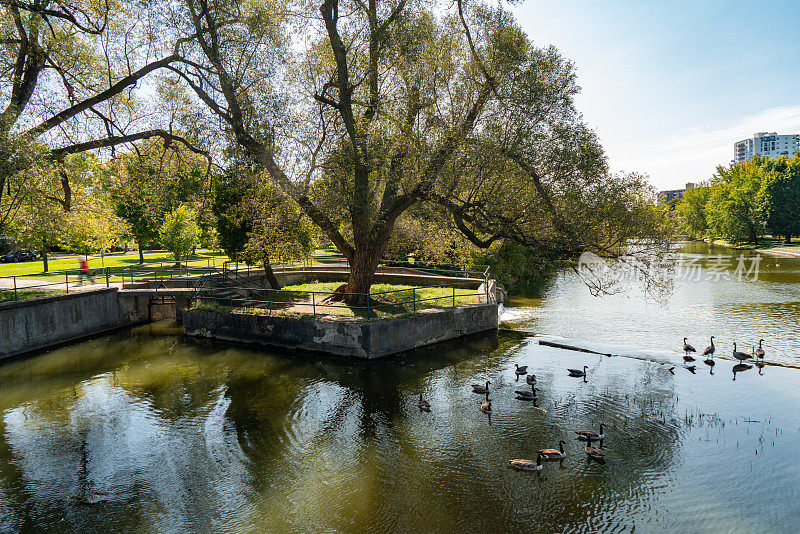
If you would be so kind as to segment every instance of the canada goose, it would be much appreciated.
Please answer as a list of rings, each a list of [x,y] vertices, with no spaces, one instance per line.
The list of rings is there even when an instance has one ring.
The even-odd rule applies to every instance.
[[[430,410],[431,405],[428,401],[423,399],[423,396],[421,392],[419,398],[418,407],[422,410]]]
[[[696,354],[696,349],[692,346],[688,344],[687,343],[687,338],[684,338],[683,350],[685,351],[684,360],[687,361],[694,361],[693,357],[689,356],[689,352],[695,352]]]
[[[528,374],[526,377],[526,382],[530,385],[535,385],[536,383],[536,375],[534,374]]]
[[[482,402],[480,405],[480,409],[483,413],[490,414],[492,413],[491,402],[492,401],[485,401],[487,402]]]
[[[685,368],[693,374],[695,374],[696,370],[696,365],[692,365],[690,366],[686,366]]]
[[[565,459],[566,455],[564,451],[564,447],[565,441],[562,440],[558,442],[559,446],[559,449],[542,449],[538,451],[538,454],[543,456],[545,460],[560,460]]]
[[[532,391],[517,390],[515,391],[518,400],[522,400],[531,401],[537,399],[537,395],[535,385],[532,385]]]
[[[585,366],[584,365],[583,370],[573,369],[568,369],[569,376],[576,377],[586,377],[586,372],[588,368],[589,367]]]
[[[674,375],[674,367],[674,366],[667,369],[670,373]]]
[[[533,471],[537,471],[542,469],[542,460],[543,456],[540,452],[537,456],[536,462],[526,459],[514,459],[508,460],[510,466],[517,470]]]
[[[734,343],[733,354],[734,358],[735,358],[740,361],[743,361],[752,357],[748,354],[747,353],[739,352],[737,350],[737,345],[738,344]]]
[[[763,339],[759,339],[759,345],[755,352],[756,358],[758,358],[763,359],[765,356],[765,352],[763,348],[762,347]]]
[[[715,352],[714,337],[715,336],[711,336],[710,340],[712,344],[704,350],[703,354],[707,358],[703,361],[708,365],[712,366],[716,363],[713,360],[713,356]]]
[[[601,448],[591,447],[591,440],[589,440],[585,448],[585,451],[588,456],[595,459],[604,459],[605,453]]]
[[[600,424],[599,432],[587,430],[576,431],[579,440],[587,441],[594,440],[602,440],[604,437],[604,423]]]
[[[516,364],[515,365],[516,369],[515,370],[515,374],[518,376],[527,374],[527,366],[520,366]]]
[[[485,386],[484,386],[477,384],[473,384],[471,385],[473,389],[473,393],[484,394],[488,394],[489,392],[489,387],[490,381],[486,381]]]

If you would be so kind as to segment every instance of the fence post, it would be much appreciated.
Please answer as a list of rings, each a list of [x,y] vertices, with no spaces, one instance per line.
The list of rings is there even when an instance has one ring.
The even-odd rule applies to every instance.
[[[14,292],[14,300],[16,301],[18,300],[17,289],[16,276],[13,276]]]
[[[271,315],[272,296],[272,291],[273,290],[270,289],[266,290],[268,292],[269,300],[269,305],[268,303],[269,309],[269,315]]]
[[[316,318],[316,311],[315,296],[315,292],[312,291],[312,298],[313,316],[315,320]]]
[[[455,285],[453,285],[452,288],[452,296],[453,294],[452,301],[453,302],[452,306],[455,307],[456,303],[455,302],[455,293],[456,293],[455,289]]]
[[[416,313],[416,295],[415,288],[412,288],[412,305],[413,313]]]
[[[370,296],[368,292],[366,296],[367,304],[367,318],[371,317],[370,316]]]
[[[111,269],[107,267],[106,269],[105,267],[106,282],[106,286],[109,287],[110,287],[109,273],[109,269]]]
[[[68,271],[65,271],[65,275],[66,293],[70,292],[69,291],[68,280]]]

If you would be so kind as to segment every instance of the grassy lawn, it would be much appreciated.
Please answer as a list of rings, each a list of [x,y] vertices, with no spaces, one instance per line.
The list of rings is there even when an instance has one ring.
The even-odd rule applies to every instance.
[[[64,276],[47,273],[42,273],[42,260],[32,262],[5,264],[0,264],[0,277],[27,275],[41,275],[36,278],[47,279],[58,279]],[[137,252],[130,254],[105,256],[104,263],[106,267],[116,268],[134,266],[138,265],[139,257]],[[222,263],[228,259],[224,253],[216,253],[209,251],[199,251],[197,255],[191,257],[189,264],[193,266],[206,266],[209,260],[213,259],[217,266],[221,267]],[[78,259],[72,258],[70,259],[52,259],[48,261],[49,271],[58,271],[79,269]],[[171,254],[164,252],[157,252],[144,255],[146,264],[171,263],[175,263]],[[99,269],[102,265],[101,258],[89,258],[88,262],[90,269]]]
[[[365,307],[353,307],[341,302],[329,302],[328,298],[342,282],[296,284],[284,287],[281,292],[272,292],[271,299],[273,306],[272,310],[266,308],[228,307],[217,303],[207,302],[199,304],[196,308],[246,314],[312,315],[316,306],[316,315],[327,315],[375,318],[411,314],[418,310],[452,306],[454,301],[452,287],[419,287],[404,285],[376,284],[371,287],[373,298],[368,311]],[[476,290],[455,288],[455,305],[478,303]],[[412,301],[415,297],[417,301],[415,305]]]
[[[22,288],[17,290],[17,295],[16,300],[21,300],[65,292],[58,290],[34,289],[28,289]],[[4,290],[0,291],[0,302],[15,301],[15,295],[13,289],[11,290]]]

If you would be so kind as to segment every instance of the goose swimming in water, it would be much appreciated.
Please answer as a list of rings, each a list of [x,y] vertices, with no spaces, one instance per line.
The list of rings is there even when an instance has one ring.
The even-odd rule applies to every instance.
[[[575,369],[568,369],[569,376],[574,377],[586,377],[586,372],[588,368],[589,367],[585,366],[584,365],[583,370]]]
[[[515,393],[517,395],[517,399],[520,400],[531,401],[535,401],[537,398],[536,388],[535,385],[532,385],[532,391],[516,390]]]
[[[471,386],[473,389],[473,393],[484,394],[488,394],[489,392],[489,387],[490,381],[486,381],[485,386],[483,386],[479,384],[472,384]]]
[[[417,405],[421,410],[425,410],[429,411],[431,407],[430,403],[426,400],[423,399],[423,396],[421,392],[419,396],[419,401]]]
[[[543,455],[540,453],[537,457],[536,462],[526,459],[514,459],[508,460],[510,466],[517,470],[533,471],[537,471],[542,469],[542,461]]]
[[[600,440],[604,439],[604,423],[600,424],[599,432],[587,430],[576,431],[579,440],[587,441],[594,440]]]
[[[480,404],[480,408],[481,412],[488,414],[492,414],[491,401],[487,401]]]
[[[738,344],[734,343],[733,352],[733,357],[740,361],[743,361],[751,358],[751,355],[749,354],[737,351],[737,345]]]
[[[516,369],[515,370],[515,374],[518,376],[527,374],[527,366],[520,366],[516,364],[515,365]]]
[[[536,375],[534,374],[528,374],[526,377],[526,382],[530,385],[535,385],[536,383]]]
[[[565,441],[562,440],[558,442],[559,446],[559,449],[542,449],[538,451],[538,454],[543,456],[545,460],[560,460],[565,459],[566,455],[564,451],[564,447]]]
[[[696,354],[696,350],[691,344],[690,346],[687,342],[687,338],[684,338],[683,350],[685,351],[684,360],[687,361],[694,361],[694,358],[691,356],[689,356],[689,352],[695,352]]]

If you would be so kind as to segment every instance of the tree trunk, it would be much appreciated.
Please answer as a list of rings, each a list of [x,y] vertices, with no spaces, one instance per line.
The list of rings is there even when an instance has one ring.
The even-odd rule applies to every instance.
[[[139,254],[139,264],[144,264],[143,250],[142,246],[142,242],[143,241],[139,240],[137,242]]]
[[[789,244],[791,244],[791,236],[792,235],[788,234],[784,236],[785,240],[784,243],[788,245]]]
[[[376,268],[388,242],[388,237],[385,239],[381,238],[377,241],[355,249],[352,258],[349,258],[350,268],[348,283],[337,289],[337,293],[347,293],[341,296],[341,300],[350,304],[360,306],[366,306],[371,287],[374,281]]]
[[[48,249],[47,244],[45,240],[43,240],[42,243],[42,249],[41,254],[42,252],[43,266],[43,272],[48,272],[49,267],[48,266]]]
[[[275,289],[276,290],[281,289],[281,286],[275,275],[270,263],[268,259],[263,264],[266,279],[269,284],[271,289]]]

